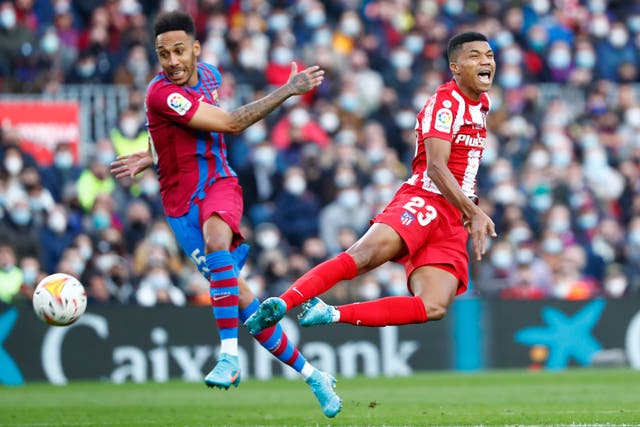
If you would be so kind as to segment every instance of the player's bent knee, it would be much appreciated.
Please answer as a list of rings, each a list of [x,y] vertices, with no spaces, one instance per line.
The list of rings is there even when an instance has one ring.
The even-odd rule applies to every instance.
[[[434,321],[441,320],[447,314],[448,305],[434,303],[432,302],[424,301],[427,314],[429,321]]]

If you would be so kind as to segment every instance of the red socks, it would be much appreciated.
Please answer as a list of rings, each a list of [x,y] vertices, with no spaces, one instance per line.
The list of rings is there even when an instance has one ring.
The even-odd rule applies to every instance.
[[[428,319],[425,307],[420,297],[414,296],[400,296],[398,297],[388,297],[370,301],[344,305],[337,307],[340,312],[340,323],[349,323],[358,326],[369,326],[374,327],[394,325],[401,325],[417,323],[425,323]]]
[[[340,281],[353,279],[357,274],[357,267],[352,257],[344,252],[334,258],[326,261],[318,265],[306,273],[291,285],[291,287],[280,296],[287,303],[287,310],[299,305],[305,301],[313,297],[321,294],[328,290]]]

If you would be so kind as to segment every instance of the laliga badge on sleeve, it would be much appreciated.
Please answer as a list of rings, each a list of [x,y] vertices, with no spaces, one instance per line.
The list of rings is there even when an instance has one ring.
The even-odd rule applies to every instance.
[[[176,92],[172,92],[167,98],[167,102],[168,106],[178,114],[184,116],[191,107],[192,103],[186,98],[181,94]]]

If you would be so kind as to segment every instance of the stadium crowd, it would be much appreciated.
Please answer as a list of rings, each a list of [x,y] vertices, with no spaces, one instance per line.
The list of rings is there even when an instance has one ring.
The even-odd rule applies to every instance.
[[[158,69],[149,28],[158,12],[179,8],[193,14],[203,47],[200,59],[223,68],[222,102],[229,109],[287,81],[292,60],[325,68],[325,82],[314,94],[293,100],[239,136],[227,136],[230,157],[244,190],[245,207],[244,234],[253,247],[242,275],[260,298],[278,294],[309,268],[350,246],[407,176],[415,144],[414,118],[431,92],[450,77],[445,52],[447,38],[459,31],[473,29],[489,36],[498,64],[488,125],[489,134],[478,179],[481,207],[494,218],[498,234],[482,262],[471,261],[471,294],[507,298],[546,298],[579,299],[601,296],[616,298],[640,295],[640,7],[631,2],[598,0],[535,0],[520,2],[489,0],[326,0],[275,1],[253,0],[106,0],[89,2],[66,0],[0,0],[0,86],[3,93],[38,93],[55,91],[63,84],[125,84],[131,89],[129,102],[110,138],[97,141],[86,161],[76,165],[68,143],[58,142],[52,165],[38,165],[15,130],[2,126],[0,157],[0,302],[27,301],[40,277],[48,273],[67,272],[80,278],[87,288],[90,304],[209,304],[209,285],[181,252],[163,216],[155,172],[146,171],[134,181],[116,182],[109,174],[109,163],[118,155],[146,148],[143,101],[146,84]],[[389,263],[351,284],[334,287],[328,300],[347,301],[408,293],[403,267]]]

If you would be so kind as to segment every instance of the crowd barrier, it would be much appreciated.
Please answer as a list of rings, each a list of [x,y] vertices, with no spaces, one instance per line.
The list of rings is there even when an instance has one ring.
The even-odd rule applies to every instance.
[[[640,308],[637,300],[539,301],[506,301],[469,298],[457,300],[443,320],[422,325],[376,328],[335,325],[301,328],[290,315],[283,320],[284,329],[309,360],[319,368],[341,376],[402,376],[424,370],[449,370],[472,371],[497,368],[564,369],[570,366],[588,366],[601,363],[625,364],[640,370]],[[153,381],[163,382],[174,378],[198,382],[214,363],[218,338],[209,307],[167,307],[143,308],[130,306],[90,307],[78,322],[68,327],[50,327],[38,320],[30,307],[0,307],[0,383],[7,384],[41,381],[61,384],[80,379],[108,380],[116,383]],[[239,340],[243,377],[266,379],[276,376],[295,377],[293,370],[283,366],[253,340],[243,328]]]

